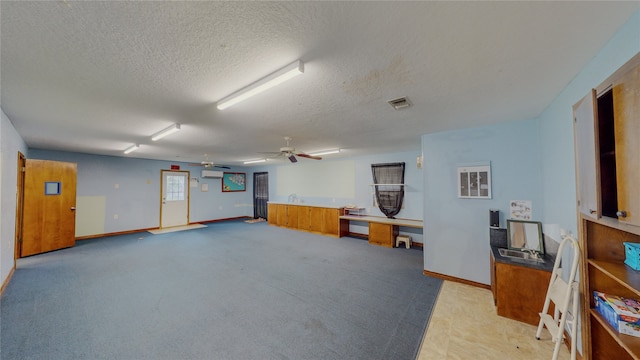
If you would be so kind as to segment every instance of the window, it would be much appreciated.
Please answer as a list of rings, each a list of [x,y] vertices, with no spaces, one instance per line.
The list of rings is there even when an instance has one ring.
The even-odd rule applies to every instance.
[[[374,164],[371,165],[375,191],[376,200],[379,208],[388,218],[392,218],[399,213],[402,207],[404,195],[404,178],[405,162],[400,163]]]
[[[185,182],[186,176],[182,175],[168,175],[166,182],[166,201],[185,201]]]

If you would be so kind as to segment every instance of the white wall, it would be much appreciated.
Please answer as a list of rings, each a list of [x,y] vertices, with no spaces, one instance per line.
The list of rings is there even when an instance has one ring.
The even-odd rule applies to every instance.
[[[0,195],[0,284],[4,283],[9,275],[14,266],[15,234],[16,194],[17,188],[17,166],[18,152],[22,152],[26,157],[27,153],[27,147],[20,135],[17,132],[4,112],[1,108],[0,141],[1,166]]]

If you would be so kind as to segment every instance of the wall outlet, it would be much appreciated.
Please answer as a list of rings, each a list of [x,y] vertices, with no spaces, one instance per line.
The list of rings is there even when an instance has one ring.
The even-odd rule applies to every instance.
[[[114,188],[117,189],[119,189],[119,185],[117,182],[115,185],[114,183]]]
[[[116,221],[119,217],[119,215],[118,214],[114,214],[113,217]]]

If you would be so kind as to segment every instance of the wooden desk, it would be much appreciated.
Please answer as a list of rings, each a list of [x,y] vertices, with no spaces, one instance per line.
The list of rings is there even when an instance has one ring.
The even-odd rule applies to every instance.
[[[340,237],[345,236],[349,234],[349,227],[350,221],[355,221],[368,222],[369,230],[368,240],[370,244],[393,248],[395,245],[395,240],[399,232],[399,226],[418,228],[423,228],[423,220],[399,219],[390,219],[385,217],[365,216],[344,215],[339,217],[340,221]]]

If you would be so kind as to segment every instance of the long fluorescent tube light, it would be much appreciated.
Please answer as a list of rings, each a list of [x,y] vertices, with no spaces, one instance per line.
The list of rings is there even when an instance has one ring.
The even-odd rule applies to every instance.
[[[172,125],[165,129],[164,129],[153,135],[152,135],[151,139],[152,141],[156,141],[169,135],[180,130],[180,124],[177,124],[177,123]]]
[[[124,154],[128,154],[138,149],[139,147],[139,145],[137,144],[135,144],[130,147],[124,150]]]
[[[257,159],[259,160],[255,160],[247,161],[243,162],[243,164],[247,164],[260,163],[266,162],[266,159]]]
[[[300,60],[298,60],[293,63],[288,65],[277,71],[241,89],[217,102],[217,109],[222,110],[249,98],[266,90],[276,86],[283,82],[303,73],[304,71],[304,63]]]
[[[333,150],[329,150],[318,152],[312,153],[308,153],[308,155],[314,156],[318,156],[332,154],[339,153],[340,151],[340,149],[331,149]]]

